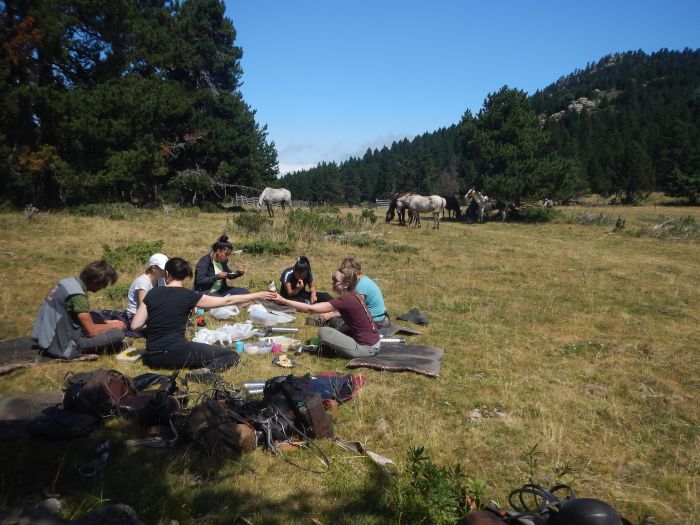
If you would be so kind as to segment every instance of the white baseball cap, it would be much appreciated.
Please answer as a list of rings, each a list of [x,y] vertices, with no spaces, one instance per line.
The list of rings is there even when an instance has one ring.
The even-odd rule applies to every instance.
[[[156,253],[151,256],[148,261],[148,267],[156,266],[163,270],[165,269],[165,264],[170,259],[165,255],[160,253]]]

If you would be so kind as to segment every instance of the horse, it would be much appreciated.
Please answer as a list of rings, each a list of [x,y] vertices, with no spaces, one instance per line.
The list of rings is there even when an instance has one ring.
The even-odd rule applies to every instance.
[[[440,214],[446,206],[446,200],[438,195],[424,196],[414,194],[398,198],[398,206],[406,207],[413,211],[415,218],[415,227],[421,227],[420,216],[420,212],[429,212],[433,214],[433,228],[439,228],[440,220]]]
[[[388,209],[385,216],[385,222],[388,223],[393,220],[395,213],[398,215],[399,225],[405,225],[405,207],[399,205],[399,201],[402,197],[416,194],[413,192],[397,192],[391,198]],[[409,223],[413,221],[412,211],[409,209]]]
[[[461,215],[461,211],[460,204],[458,198],[454,195],[450,195],[444,197],[446,201],[446,205],[443,211],[443,219],[444,217],[444,211],[447,210],[448,214],[448,218],[452,218],[452,213],[454,212],[455,219],[460,219]]]
[[[507,214],[507,203],[500,202],[483,195],[479,191],[472,187],[465,196],[465,199],[475,201],[478,207],[478,222],[483,223],[485,218],[494,210],[498,210],[501,215],[502,221],[505,222]]]
[[[274,188],[266,187],[260,195],[258,202],[256,206],[258,211],[260,211],[263,203],[265,204],[270,218],[274,217],[272,206],[279,203],[284,211],[287,205],[292,210],[291,194],[289,190],[282,188]]]

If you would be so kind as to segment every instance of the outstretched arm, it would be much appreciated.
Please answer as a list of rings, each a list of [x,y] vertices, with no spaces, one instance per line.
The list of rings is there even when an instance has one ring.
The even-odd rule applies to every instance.
[[[277,294],[270,291],[239,295],[231,295],[220,297],[203,295],[197,303],[197,307],[207,309],[244,303],[256,300],[276,300]]]
[[[312,313],[325,313],[337,311],[330,302],[325,302],[310,304],[303,303],[286,299],[275,293],[276,296],[273,300],[278,303],[286,305],[301,311],[304,311]]]

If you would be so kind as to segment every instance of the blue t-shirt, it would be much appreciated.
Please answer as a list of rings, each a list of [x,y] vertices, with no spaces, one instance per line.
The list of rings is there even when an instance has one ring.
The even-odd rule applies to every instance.
[[[385,318],[386,309],[381,290],[375,282],[367,276],[363,276],[356,285],[355,292],[364,296],[367,307],[372,317],[373,321],[383,321]]]

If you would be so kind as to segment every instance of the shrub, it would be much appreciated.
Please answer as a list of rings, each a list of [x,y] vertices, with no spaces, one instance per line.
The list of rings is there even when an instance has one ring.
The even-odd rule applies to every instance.
[[[253,254],[261,254],[284,255],[292,253],[295,247],[288,242],[275,241],[266,239],[261,239],[244,244],[239,246],[244,251]]]
[[[202,212],[211,213],[218,213],[222,211],[220,207],[216,204],[208,201],[203,201],[199,204],[199,208]]]
[[[263,227],[271,223],[271,220],[265,215],[258,213],[240,213],[235,216],[233,220],[238,227],[245,232],[250,233],[257,233],[261,231]]]
[[[112,248],[107,244],[102,244],[103,252],[103,259],[118,269],[130,268],[134,266],[145,265],[151,255],[162,251],[164,240],[156,240],[154,241],[139,241],[129,244]]]
[[[126,297],[131,283],[121,283],[113,286],[109,286],[100,292],[103,297],[107,300],[112,301],[124,300]]]
[[[562,212],[556,209],[551,208],[528,207],[530,208],[517,208],[508,215],[508,220],[512,222],[537,223],[543,223],[562,218],[563,216]]]
[[[419,252],[418,247],[407,245],[388,243],[381,239],[376,239],[365,237],[346,237],[341,239],[341,244],[353,246],[359,248],[374,248],[380,251],[398,253],[407,253],[416,254]]]
[[[682,241],[690,241],[697,240],[699,236],[700,230],[693,216],[689,216],[673,218],[668,218],[664,216],[660,216],[652,225],[640,227],[636,235],[647,235],[658,239]]]
[[[408,453],[409,467],[409,476],[404,474],[398,479],[392,500],[395,514],[405,517],[405,523],[421,523],[437,525],[453,525],[462,521],[472,507],[480,508],[486,487],[484,483],[467,477],[458,463],[455,467],[440,467],[424,454],[424,447],[411,448]]]
[[[67,210],[70,214],[79,216],[90,217],[101,217],[113,220],[134,220],[141,219],[145,216],[150,215],[150,211],[144,209],[140,209],[129,203],[90,203],[72,207]]]
[[[611,224],[615,220],[610,216],[604,213],[586,212],[577,216],[571,215],[567,222],[576,224],[585,225],[596,225],[598,226]]]

